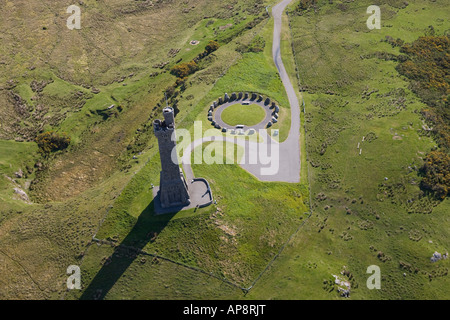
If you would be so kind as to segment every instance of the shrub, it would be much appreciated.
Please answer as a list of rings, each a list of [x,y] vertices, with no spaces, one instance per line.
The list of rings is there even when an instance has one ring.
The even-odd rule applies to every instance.
[[[427,154],[424,165],[421,169],[421,173],[423,176],[421,183],[421,189],[434,193],[437,198],[442,199],[446,198],[449,194],[450,182],[450,158],[448,151],[450,148],[450,110],[448,107],[448,99],[450,92],[450,78],[448,72],[450,68],[450,42],[447,35],[439,36],[434,36],[434,30],[430,25],[430,31],[427,36],[420,37],[412,43],[407,43],[402,45],[400,51],[408,58],[398,65],[397,69],[399,73],[407,77],[411,82],[410,86],[411,90],[417,94],[428,107],[422,110],[422,114],[427,122],[432,123],[432,132],[438,144],[442,151],[433,151]],[[387,38],[388,43],[393,39]],[[395,43],[401,44],[400,40]]]
[[[70,137],[65,133],[57,133],[53,131],[48,131],[38,135],[35,140],[38,145],[40,151],[45,154],[49,154],[56,151],[65,149],[69,146],[70,142]]]
[[[208,54],[209,54],[215,51],[219,48],[219,46],[218,42],[211,40],[210,40],[208,44],[205,48],[205,52]]]
[[[176,65],[172,68],[171,73],[179,78],[184,78],[191,74],[192,74],[198,70],[198,66],[196,62],[194,61],[190,61],[190,62],[177,65]]]
[[[298,5],[296,10],[300,12],[303,11],[307,10],[311,8],[313,8],[315,9],[317,5],[317,0],[300,0],[299,4]]]
[[[422,175],[424,176],[421,182],[421,188],[425,190],[433,192],[439,199],[443,199],[449,195],[450,183],[450,156],[446,153],[438,151],[431,151],[427,156],[424,164],[421,170]]]

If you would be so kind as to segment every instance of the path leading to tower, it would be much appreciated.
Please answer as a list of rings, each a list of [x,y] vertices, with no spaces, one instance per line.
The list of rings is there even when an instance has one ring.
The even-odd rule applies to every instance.
[[[290,105],[291,115],[291,124],[288,138],[283,142],[276,145],[279,150],[279,155],[278,172],[275,174],[263,174],[268,165],[241,163],[241,167],[252,174],[261,181],[283,182],[300,183],[300,107],[295,90],[289,78],[281,58],[281,40],[282,16],[285,9],[293,0],[284,0],[273,7],[272,12],[274,20],[273,46],[272,49],[273,59],[278,71],[286,91]],[[182,161],[184,170],[188,181],[194,178],[193,172],[190,163],[190,156],[195,147],[201,146],[202,143],[211,141],[211,137],[207,137],[192,142],[184,151]],[[244,153],[247,157],[261,147],[261,143],[257,143],[249,141],[245,143],[239,139],[235,139],[225,136],[215,136],[214,141],[224,141],[238,144],[244,148]],[[261,135],[266,144],[274,143],[266,133]]]
[[[272,51],[274,62],[277,68],[286,91],[289,100],[291,112],[291,125],[288,138],[284,142],[280,144],[280,171],[278,176],[279,180],[270,180],[273,181],[300,182],[300,168],[301,164],[300,157],[300,107],[295,90],[289,78],[281,58],[281,40],[282,16],[285,9],[293,0],[284,0],[273,7],[272,12],[274,19],[274,27],[273,46]]]

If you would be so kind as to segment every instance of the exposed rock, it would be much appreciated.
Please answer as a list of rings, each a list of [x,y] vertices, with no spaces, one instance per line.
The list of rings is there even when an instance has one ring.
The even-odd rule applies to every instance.
[[[23,176],[23,172],[20,168],[16,173],[15,171],[15,176],[18,178],[22,178]]]
[[[430,259],[432,263],[433,262],[436,262],[442,259],[442,255],[439,252],[435,251]]]
[[[28,196],[22,189],[18,188],[14,188],[14,193],[18,195],[20,200],[24,201],[28,203],[30,203],[29,197]]]

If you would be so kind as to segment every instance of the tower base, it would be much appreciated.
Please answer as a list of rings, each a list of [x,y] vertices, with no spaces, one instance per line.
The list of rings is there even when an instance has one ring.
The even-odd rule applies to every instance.
[[[176,205],[171,207],[167,207],[163,208],[161,201],[161,194],[159,186],[155,186],[153,189],[153,194],[154,198],[153,202],[154,206],[154,211],[157,215],[161,214],[174,213],[185,210],[205,207],[210,205],[213,201],[212,194],[209,185],[207,181],[203,179],[195,179],[187,185],[189,185],[190,203],[186,205]]]

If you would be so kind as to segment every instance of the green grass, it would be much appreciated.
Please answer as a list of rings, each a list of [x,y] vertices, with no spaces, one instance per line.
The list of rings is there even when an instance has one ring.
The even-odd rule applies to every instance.
[[[204,50],[204,46],[219,26],[232,22],[234,27],[216,33],[220,42],[234,36],[261,11],[248,1],[239,1],[232,11],[219,3],[197,2],[195,8],[186,6],[190,13],[181,13],[170,4],[164,4],[129,14],[122,13],[140,4],[112,0],[107,9],[100,3],[89,1],[83,15],[83,29],[79,32],[70,32],[50,23],[45,12],[61,6],[57,1],[49,6],[35,6],[33,2],[10,3],[5,9],[9,18],[1,21],[2,28],[22,31],[19,42],[12,31],[3,41],[16,44],[0,48],[6,70],[0,76],[3,84],[12,79],[18,84],[13,90],[24,98],[31,113],[38,104],[50,108],[45,116],[62,115],[61,121],[45,123],[44,130],[68,131],[74,143],[67,151],[50,160],[45,174],[39,175],[34,192],[40,199],[53,201],[45,205],[23,206],[2,198],[1,205],[0,241],[2,245],[1,259],[6,262],[1,268],[2,274],[8,274],[1,280],[2,298],[60,298],[65,288],[66,269],[69,264],[81,264],[80,256],[110,206],[124,208],[134,214],[117,226],[118,231],[128,227],[151,201],[151,196],[148,192],[149,181],[158,182],[158,168],[152,159],[149,166],[151,180],[133,180],[136,172],[155,156],[154,139],[150,131],[146,132],[145,124],[161,113],[157,105],[163,97],[163,90],[176,80],[167,71],[179,59],[189,61]],[[210,56],[197,74],[191,77],[192,82],[187,91],[195,94],[194,99],[181,99],[180,104],[179,122],[195,109],[190,103],[197,102],[210,90],[213,83],[233,61],[237,55],[232,42]],[[0,104],[2,136],[15,137],[6,127],[19,122],[9,101],[8,91],[4,89]],[[20,163],[18,156],[24,161],[35,152],[31,147],[26,154],[8,146],[5,150],[12,151],[4,159],[6,165]],[[102,119],[101,111],[112,104],[122,105],[124,109],[116,118]],[[54,79],[35,99],[38,94],[31,90],[30,82]],[[131,144],[133,152],[137,143],[142,144],[142,153],[137,161],[130,158],[139,152],[127,154],[127,146]],[[25,31],[18,24],[28,13],[33,11],[33,17]],[[32,117],[19,123],[37,127],[42,123]],[[202,34],[200,46],[191,46],[188,41],[198,37],[197,31]],[[90,270],[83,269],[83,273],[94,274],[99,261],[94,259]],[[180,50],[176,57],[170,58],[166,54],[171,48]],[[209,19],[215,20],[210,30],[201,30]],[[151,66],[166,61],[170,63],[162,70]],[[79,90],[86,95],[81,99],[72,99]],[[92,85],[101,90],[100,94],[92,94],[90,89]],[[192,212],[183,213],[176,218],[187,219]],[[188,283],[174,275],[175,284]],[[30,284],[30,274],[40,287]],[[167,268],[157,268],[156,274],[166,272]],[[205,18],[206,12],[214,14],[214,18]],[[77,104],[83,99],[87,100],[81,108]],[[14,169],[4,167],[1,174]],[[135,200],[130,203],[125,201],[126,196]],[[129,183],[122,196],[116,198]],[[203,289],[199,288],[197,296],[201,296]],[[160,72],[156,77],[149,77],[155,72]],[[124,164],[116,160],[125,157]],[[150,37],[147,28],[153,29]],[[196,227],[193,219],[191,228]],[[111,216],[118,212],[111,210]]]
[[[155,156],[132,180],[123,191],[97,235],[98,239],[113,239],[118,244],[124,244],[138,247],[149,253],[154,253],[197,268],[234,282],[240,286],[247,287],[264,268],[271,258],[295,230],[305,216],[308,193],[305,187],[297,184],[260,182],[237,165],[193,165],[195,176],[204,177],[210,182],[214,198],[219,204],[195,211],[191,209],[173,214],[154,216],[149,183],[158,184],[158,165],[159,157]],[[106,298],[113,298],[112,292],[120,292],[125,289],[122,279],[122,260],[117,260],[112,267],[100,269],[94,279],[94,273],[87,283],[94,283],[87,290],[87,297],[101,283],[110,283],[111,287]],[[151,293],[143,288],[138,290],[141,298],[151,299],[160,293]],[[92,264],[92,259],[99,259],[92,255],[88,255],[86,265]],[[211,144],[205,144],[194,152],[202,152]],[[150,241],[149,234],[157,233],[156,239]],[[239,152],[235,150],[235,154],[239,159]],[[134,261],[129,261],[130,265],[135,265]]]
[[[175,264],[142,256],[135,257],[107,245],[91,245],[82,261],[80,257],[102,219],[107,218],[97,234],[99,238],[111,238],[207,271],[247,286],[306,217],[308,194],[304,178],[301,184],[261,183],[236,165],[194,165],[195,175],[208,178],[218,204],[195,212],[191,210],[171,216],[152,216],[150,183],[158,185],[159,165],[154,139],[145,140],[144,153],[130,163],[130,168],[118,173],[115,157],[142,135],[136,133],[161,97],[161,91],[175,79],[166,72],[152,79],[147,74],[162,70],[149,68],[164,59],[169,48],[181,48],[181,54],[170,61],[169,68],[178,58],[188,61],[204,48],[187,44],[194,38],[206,41],[217,27],[232,22],[238,28],[243,27],[224,9],[218,17],[196,20],[191,17],[204,17],[203,1],[192,14],[178,14],[181,22],[172,24],[191,27],[170,38],[164,29],[156,31],[147,48],[127,45],[127,41],[140,45],[139,35],[149,38],[139,24],[131,23],[136,32],[118,28],[103,36],[106,41],[90,48],[88,73],[85,68],[82,50],[70,49],[71,58],[63,63],[59,59],[67,53],[58,49],[53,33],[44,37],[40,23],[30,28],[38,31],[45,58],[53,51],[51,65],[59,67],[70,84],[74,77],[83,82],[102,76],[97,84],[102,92],[88,100],[81,111],[67,117],[60,129],[71,133],[75,142],[73,148],[53,162],[50,178],[41,182],[57,191],[65,202],[30,206],[11,211],[14,205],[2,200],[0,234],[2,266],[1,297],[54,299],[63,297],[67,265],[81,264],[83,285],[86,289],[91,281],[103,288],[110,287],[105,298],[166,299],[243,298],[242,293],[216,279]],[[448,299],[448,276],[441,276],[449,267],[449,259],[431,265],[429,258],[435,250],[444,253],[448,248],[448,200],[436,206],[431,214],[418,213],[430,207],[430,203],[415,201],[416,207],[407,202],[408,198],[418,199],[417,172],[408,168],[420,165],[422,156],[435,144],[430,138],[420,135],[421,120],[417,112],[423,106],[412,94],[394,69],[395,63],[360,57],[375,51],[399,52],[381,41],[388,34],[411,42],[432,24],[440,34],[448,28],[444,4],[410,0],[407,8],[399,10],[383,4],[383,28],[369,32],[365,26],[365,9],[371,2],[346,3],[346,11],[338,10],[334,2],[317,13],[293,18],[293,40],[307,111],[302,121],[307,128],[306,153],[302,146],[302,161],[308,160],[301,173],[310,172],[313,214],[245,299],[339,299],[337,293],[323,290],[323,282],[346,268],[351,271],[358,286],[352,289],[351,299]],[[207,67],[189,78],[189,87],[180,96],[177,124],[190,129],[194,120],[206,121],[206,112],[210,103],[225,92],[256,91],[278,102],[290,123],[287,99],[272,62],[269,41],[272,29],[269,21],[266,28],[251,30],[225,45],[212,55]],[[13,170],[28,159],[23,150],[34,145],[0,143],[12,155],[1,155],[2,171]],[[0,48],[11,74],[39,76],[40,68],[29,71],[31,60],[24,54],[10,55]],[[265,52],[239,54],[234,50],[240,42],[249,41],[257,30],[266,40]],[[379,264],[382,274],[382,291],[365,289],[367,265]],[[102,19],[94,19],[101,11],[108,20],[116,14],[101,9],[101,3],[89,2],[92,9],[86,18],[95,23],[83,34],[89,44],[90,30],[102,28]],[[111,103],[123,103],[126,111],[117,118],[104,121],[94,113]],[[397,96],[377,96],[405,88],[406,108],[398,111],[391,102]],[[56,81],[46,89],[49,96],[61,92],[65,98],[73,91],[64,84]],[[32,92],[22,82],[16,89],[31,104]],[[110,80],[137,71],[136,78],[127,79],[124,86]],[[58,39],[82,48],[73,34]],[[283,58],[292,79],[295,68],[283,52]],[[84,185],[84,177],[103,181],[94,187]],[[158,26],[167,16],[162,11],[151,20]],[[401,261],[421,270],[415,273],[400,267]],[[368,99],[362,97],[367,88],[380,90]],[[104,262],[115,250],[117,254],[112,264],[104,267]],[[381,250],[391,259],[382,263],[376,256]],[[90,169],[101,171],[110,167],[114,173],[101,175]],[[112,50],[108,59],[101,52],[103,45]],[[65,298],[77,298],[81,293],[73,291]],[[234,30],[229,28],[223,31],[224,40]],[[113,2],[111,10],[121,9],[119,2]],[[210,30],[205,30],[207,20],[214,20]],[[132,15],[142,23],[148,16]],[[159,45],[147,56],[154,40]],[[322,202],[316,198],[321,192],[327,196]],[[377,139],[362,142],[362,135]],[[32,46],[29,39],[24,39],[28,51]],[[361,156],[356,147],[359,141],[363,149]],[[289,47],[285,37],[281,50]],[[158,232],[153,241],[150,232]]]
[[[9,206],[17,207],[24,207],[26,204],[19,200],[13,200],[13,189],[19,187],[25,190],[26,183],[29,183],[34,177],[34,175],[28,173],[27,167],[33,168],[37,155],[37,144],[29,142],[18,142],[7,140],[0,140],[0,172],[2,173],[0,177],[0,197],[1,201],[0,206],[0,213],[6,212],[6,211]],[[15,177],[15,172],[20,170],[24,171],[24,177],[20,179]],[[15,179],[16,183],[12,183],[7,177]]]
[[[236,104],[226,108],[222,113],[221,117],[224,122],[232,126],[235,126],[240,124],[248,126],[253,126],[263,121],[266,115],[265,109],[256,104],[244,105]]]
[[[352,273],[354,282],[350,299],[448,299],[448,277],[443,276],[450,265],[447,260],[433,264],[429,260],[434,251],[445,252],[450,244],[447,237],[448,221],[444,212],[448,212],[449,204],[448,199],[434,207],[437,203],[420,195],[418,171],[414,169],[420,167],[423,155],[435,145],[434,141],[420,133],[422,122],[418,112],[424,106],[408,88],[408,84],[396,72],[394,62],[362,57],[378,51],[385,51],[398,54],[398,48],[393,48],[381,41],[388,35],[410,41],[424,34],[431,23],[441,32],[448,28],[442,4],[426,4],[422,1],[413,1],[404,9],[396,9],[386,4],[382,6],[382,29],[369,31],[365,25],[364,8],[373,3],[366,1],[340,6],[346,10],[338,10],[338,4],[327,4],[323,1],[318,12],[299,16],[291,15],[294,50],[306,105],[305,125],[307,130],[306,145],[311,187],[313,214],[308,222],[271,269],[249,295],[249,299],[340,299],[335,287],[331,292],[324,284],[333,274],[338,275],[345,269]],[[382,290],[370,290],[366,288],[367,267],[373,264],[380,266],[382,277]],[[403,108],[396,108],[395,100],[403,97],[407,102]],[[383,263],[377,256],[381,250],[389,259]],[[412,266],[412,272],[402,267],[405,263]],[[368,99],[364,93],[377,89]],[[429,16],[430,12],[441,12],[433,17]],[[399,93],[398,88],[405,89]]]

